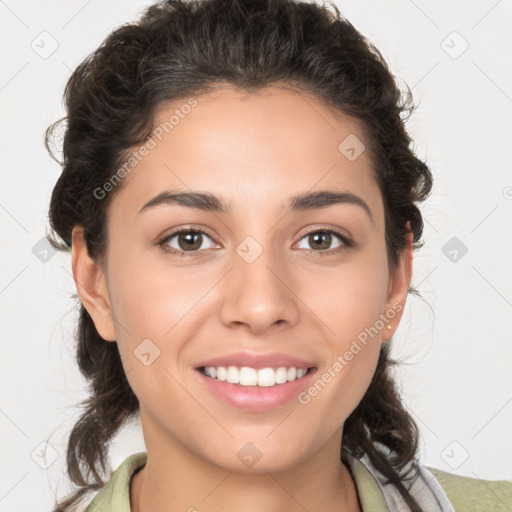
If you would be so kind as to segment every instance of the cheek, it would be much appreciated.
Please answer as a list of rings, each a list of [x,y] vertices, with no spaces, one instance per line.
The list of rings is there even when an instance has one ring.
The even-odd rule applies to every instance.
[[[367,328],[373,326],[384,311],[389,279],[385,262],[369,258],[360,258],[360,260],[337,268],[321,268],[314,273],[302,278],[300,296],[310,308],[323,323],[331,337],[335,338],[341,349],[346,342],[356,337]],[[380,321],[378,327],[383,328]]]
[[[327,435],[341,426],[355,409],[367,391],[375,371],[379,355],[380,345],[376,343],[370,346],[364,347],[360,344],[359,348],[353,350],[350,361],[343,352],[330,364],[317,372],[317,378],[312,383],[299,397],[299,402],[303,408],[302,413],[312,418],[322,418],[322,433]]]
[[[182,350],[202,327],[202,322],[197,322],[197,315],[205,305],[197,303],[219,278],[215,276],[194,274],[188,270],[176,268],[171,270],[167,267],[155,264],[150,264],[126,251],[123,255],[112,256],[111,261],[118,261],[109,271],[109,289],[119,350],[125,372],[135,393],[139,396],[145,395],[152,390],[161,388],[161,379],[169,380],[165,370],[173,374],[181,363]]]
[[[387,264],[385,258],[362,258],[334,273],[332,267],[328,272],[324,269],[306,282],[300,295],[313,311],[325,335],[321,341],[324,357],[313,388],[307,390],[302,403],[306,405],[311,402],[313,408],[318,408],[314,414],[325,414],[327,418],[329,409],[338,411],[335,421],[348,416],[357,405],[369,386],[377,364],[381,346],[381,334],[386,325],[382,320],[387,292],[388,281]],[[317,399],[321,394],[323,398]]]
[[[340,426],[357,406],[369,387],[377,365],[381,346],[381,332],[384,326],[378,315],[383,311],[380,291],[370,286],[361,289],[357,276],[352,275],[350,279],[344,280],[342,287],[328,299],[323,299],[319,302],[323,307],[319,316],[323,325],[327,325],[321,351],[324,355],[312,385],[299,397],[299,403],[303,405],[310,416],[324,418],[325,424],[322,428],[328,432]]]
[[[120,263],[112,270],[109,285],[111,290],[112,306],[117,320],[135,337],[162,339],[166,336],[176,323],[187,316],[199,299],[208,289],[209,285],[203,281],[193,278],[190,271],[178,268],[174,269],[160,265],[154,264],[136,256],[119,259]],[[119,328],[119,333],[122,338],[126,333],[125,329]],[[132,339],[133,344],[138,340]]]

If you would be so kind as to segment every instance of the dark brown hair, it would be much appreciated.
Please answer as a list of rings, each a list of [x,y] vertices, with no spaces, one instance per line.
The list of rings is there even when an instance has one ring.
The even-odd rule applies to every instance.
[[[111,199],[122,187],[122,182],[101,200],[93,194],[120,168],[130,149],[148,140],[152,132],[155,112],[169,101],[203,94],[223,84],[231,84],[249,92],[277,84],[287,84],[296,90],[314,95],[334,109],[359,120],[367,135],[375,174],[384,201],[388,260],[392,270],[406,244],[406,225],[409,220],[415,250],[422,245],[423,220],[416,203],[429,196],[433,180],[427,165],[415,156],[404,123],[414,109],[410,90],[402,91],[380,52],[345,19],[333,3],[333,10],[313,3],[288,0],[226,0],[170,1],[150,5],[136,22],[117,27],[73,72],[65,88],[66,116],[46,129],[45,145],[50,153],[55,129],[65,121],[61,166],[63,170],[53,190],[49,212],[51,232],[47,237],[53,247],[68,252],[73,226],[82,225],[89,254],[100,262],[106,250],[106,210]],[[116,344],[101,339],[88,312],[80,302],[76,355],[79,369],[90,384],[90,397],[82,403],[85,410],[70,434],[67,450],[68,477],[80,488],[57,506],[54,511],[67,511],[88,492],[101,489],[107,476],[108,445],[121,427],[138,413],[139,403],[126,378]],[[404,484],[418,475],[404,475],[402,471],[409,462],[417,469],[419,430],[404,406],[390,370],[397,362],[389,356],[390,342],[382,345],[377,368],[366,394],[344,424],[342,447],[357,458],[365,453],[376,467],[395,485],[413,512],[422,510]]]

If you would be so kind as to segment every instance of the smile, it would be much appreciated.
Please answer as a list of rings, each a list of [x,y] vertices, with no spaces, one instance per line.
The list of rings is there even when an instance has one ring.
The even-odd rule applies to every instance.
[[[300,379],[304,377],[312,368],[307,369],[294,367],[280,367],[274,368],[270,367],[257,369],[245,366],[244,367],[230,366],[207,366],[199,369],[203,374],[213,379],[243,386],[271,387]]]

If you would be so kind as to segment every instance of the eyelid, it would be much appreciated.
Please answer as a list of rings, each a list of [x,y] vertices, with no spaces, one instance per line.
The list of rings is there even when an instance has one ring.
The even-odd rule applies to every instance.
[[[300,236],[300,240],[301,239],[308,235],[319,232],[333,232],[339,236],[349,241],[352,241],[352,238],[349,232],[345,229],[339,227],[326,224],[327,225],[321,225],[316,224],[307,227],[305,232]]]
[[[176,254],[183,252],[188,253],[191,255],[197,255],[204,252],[206,250],[186,251],[181,251],[167,246],[168,242],[175,237],[183,233],[193,232],[194,233],[199,233],[206,236],[212,240],[215,245],[219,245],[215,240],[216,237],[209,233],[207,229],[196,225],[190,224],[182,227],[178,227],[171,229],[171,231],[159,237],[156,244],[161,247],[168,252]]]
[[[355,246],[355,243],[350,235],[344,230],[340,228],[326,225],[327,226],[319,226],[313,227],[299,237],[299,242],[309,235],[321,232],[333,234],[339,238],[341,242],[341,246],[333,248],[334,249],[320,250],[306,249],[306,251],[317,256],[323,256],[336,255],[347,249]]]
[[[309,235],[321,232],[331,233],[338,237],[342,243],[340,247],[325,250],[303,249],[298,249],[317,255],[328,255],[337,254],[346,249],[354,246],[355,244],[349,234],[341,228],[328,225],[317,225],[311,227],[299,237],[297,243]],[[163,248],[166,252],[180,256],[191,257],[203,254],[208,249],[191,251],[183,251],[176,249],[167,246],[168,241],[181,234],[190,232],[199,233],[206,236],[211,239],[214,244],[217,244],[214,237],[208,232],[206,228],[200,227],[196,225],[190,224],[185,226],[175,228],[169,233],[163,236],[158,239],[157,245]]]

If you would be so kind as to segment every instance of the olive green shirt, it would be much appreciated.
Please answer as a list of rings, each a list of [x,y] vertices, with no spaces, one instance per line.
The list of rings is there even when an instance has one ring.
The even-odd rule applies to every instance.
[[[512,512],[512,482],[504,480],[500,481],[492,481],[460,476],[449,473],[430,467],[426,467],[435,478],[442,488],[455,512]],[[130,484],[131,478],[136,471],[144,466],[147,460],[147,452],[140,452],[131,455],[114,471],[110,479],[96,495],[86,508],[85,512],[130,512]],[[362,507],[363,512],[387,512],[393,509],[388,506],[380,487],[372,474],[359,459],[351,459],[350,471],[354,480]],[[452,510],[445,506],[433,508],[429,507],[427,512]]]

